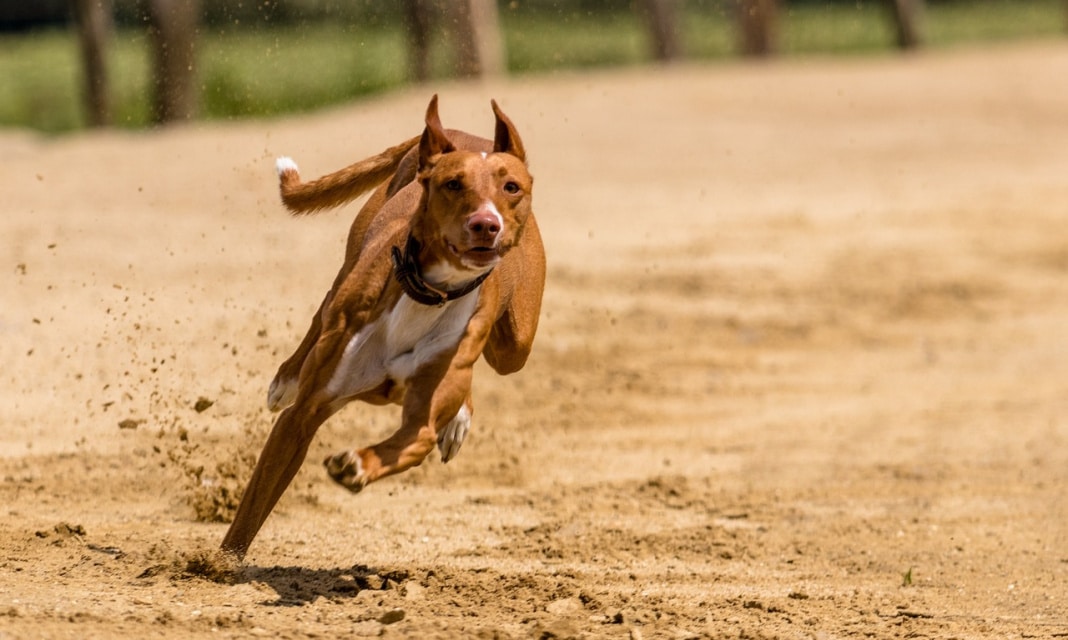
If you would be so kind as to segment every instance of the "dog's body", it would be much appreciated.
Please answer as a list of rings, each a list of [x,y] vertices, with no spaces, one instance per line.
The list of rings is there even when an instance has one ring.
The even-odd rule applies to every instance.
[[[371,447],[339,453],[324,461],[330,476],[354,492],[376,480],[420,464],[437,443],[445,462],[456,455],[470,425],[472,368],[481,355],[500,375],[517,371],[526,363],[536,333],[545,275],[544,251],[531,206],[532,180],[526,168],[524,147],[512,123],[493,102],[496,124],[494,141],[441,128],[435,95],[428,109],[424,134],[319,180],[301,184],[295,165],[283,157],[278,164],[283,200],[294,213],[334,207],[378,186],[350,229],[344,264],[297,351],[281,365],[267,396],[271,410],[283,410],[266,442],[222,548],[242,557],[269,513],[302,464],[315,431],[331,415],[352,400],[403,405],[401,426],[391,437]]]

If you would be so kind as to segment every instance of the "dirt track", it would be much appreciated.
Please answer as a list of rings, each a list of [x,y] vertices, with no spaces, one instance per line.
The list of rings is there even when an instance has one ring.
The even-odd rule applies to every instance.
[[[47,141],[14,132],[0,133],[0,380],[5,396],[0,447],[0,638],[105,637],[578,637],[605,638],[1065,637],[1068,625],[1068,44],[1048,44],[914,57],[637,71],[540,79],[494,86],[439,86],[445,124],[489,134],[489,97],[497,96],[524,134],[537,183],[535,205],[550,254],[549,283],[536,353],[523,373],[500,379],[483,367],[476,374],[474,430],[458,458],[446,466],[436,460],[354,497],[330,483],[317,460],[389,433],[395,410],[353,405],[322,428],[305,467],[236,573],[219,575],[211,555],[226,526],[196,519],[227,510],[272,422],[263,400],[274,369],[296,344],[339,263],[353,209],[297,221],[284,215],[274,194],[273,156],[290,153],[312,177],[416,134],[429,89],[308,117],[137,134],[93,134]]]

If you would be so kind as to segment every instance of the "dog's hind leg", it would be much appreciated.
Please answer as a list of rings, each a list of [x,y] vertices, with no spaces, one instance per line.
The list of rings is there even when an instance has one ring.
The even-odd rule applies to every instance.
[[[280,415],[267,439],[242,498],[234,519],[222,543],[222,549],[243,558],[253,540],[271,511],[302,465],[315,432],[327,418],[339,408],[328,403],[321,403],[312,408],[299,403],[285,409]]]
[[[342,361],[345,344],[357,339],[355,330],[343,331],[336,330],[322,333],[308,354],[299,379],[299,389],[294,403],[280,414],[266,441],[244,493],[232,523],[222,543],[223,549],[242,557],[271,511],[302,465],[313,437],[322,423],[354,397],[350,389],[330,384]]]
[[[354,240],[355,235],[364,230],[365,225],[355,223],[351,229],[344,262],[335,279],[333,285],[312,317],[311,324],[302,341],[292,355],[287,358],[279,368],[269,387],[267,404],[270,411],[278,411],[292,404],[296,396],[300,372],[308,356],[320,338],[325,313],[341,285],[350,274],[359,257],[359,253]]]
[[[350,228],[347,239],[344,261],[330,289],[312,318],[311,325],[301,343],[293,353],[279,368],[269,387],[267,404],[270,411],[278,411],[290,405],[295,399],[298,378],[305,361],[321,334],[324,316],[334,297],[345,282],[353,273],[360,258],[364,237],[376,214],[386,200],[386,190],[382,188],[373,194],[357,216]]]
[[[281,364],[269,387],[267,405],[271,411],[278,411],[292,404],[297,395],[299,375],[306,359],[319,338],[321,333],[323,309],[328,305],[333,295],[332,289],[312,318],[311,325],[302,341],[293,354]]]

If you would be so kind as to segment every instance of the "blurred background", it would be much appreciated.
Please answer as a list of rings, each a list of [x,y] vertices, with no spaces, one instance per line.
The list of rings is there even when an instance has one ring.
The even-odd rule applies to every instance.
[[[194,119],[263,117],[312,110],[408,84],[503,75],[546,74],[591,67],[708,62],[737,56],[898,55],[918,50],[1026,39],[1068,37],[1068,0],[403,0],[99,0],[0,0],[0,126],[29,128],[56,133],[102,126],[141,128]]]

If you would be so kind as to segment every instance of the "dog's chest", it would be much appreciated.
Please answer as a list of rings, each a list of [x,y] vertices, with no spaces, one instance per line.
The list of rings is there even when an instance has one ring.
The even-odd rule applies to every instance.
[[[474,311],[477,295],[473,294],[439,307],[433,307],[417,303],[407,296],[402,296],[389,314],[385,317],[387,365],[391,378],[402,380],[410,376],[418,365],[458,343]]]
[[[353,395],[372,389],[388,379],[401,386],[425,363],[440,355],[458,343],[475,309],[478,296],[477,291],[437,308],[420,304],[403,295],[392,309],[367,325],[350,340],[331,382],[331,387],[341,395]]]

